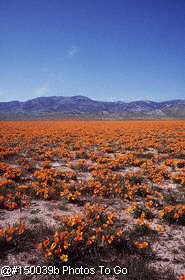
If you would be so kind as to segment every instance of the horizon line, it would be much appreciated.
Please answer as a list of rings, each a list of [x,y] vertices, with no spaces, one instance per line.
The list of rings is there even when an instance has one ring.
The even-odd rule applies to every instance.
[[[103,102],[115,103],[118,102],[126,103],[139,102],[151,102],[160,103],[174,101],[185,101],[185,99],[173,99],[160,101],[156,101],[149,99],[143,99],[128,101],[117,100],[113,101],[109,100],[99,100],[92,98],[89,97],[84,95],[73,95],[69,96],[59,95],[52,95],[50,96],[41,96],[24,100],[17,100],[17,99],[6,101],[0,101],[0,103],[18,102],[23,102],[23,103],[28,101],[42,98],[46,98],[59,97],[68,98],[81,97],[89,99],[94,101]]]

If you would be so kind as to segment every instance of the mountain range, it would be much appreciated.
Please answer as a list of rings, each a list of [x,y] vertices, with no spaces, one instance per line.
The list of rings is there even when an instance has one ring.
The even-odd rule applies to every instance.
[[[67,97],[61,96],[40,97],[23,102],[19,101],[0,102],[0,120],[29,119],[46,119],[69,118],[84,118],[107,119],[181,119],[185,119],[185,100],[175,100],[159,102],[140,100],[142,101],[124,102],[120,101],[114,102],[96,101],[84,96],[78,96]]]

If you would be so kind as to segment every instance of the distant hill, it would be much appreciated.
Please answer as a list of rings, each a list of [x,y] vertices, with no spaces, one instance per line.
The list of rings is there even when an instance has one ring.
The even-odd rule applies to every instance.
[[[121,101],[113,102],[96,101],[84,96],[73,96],[71,97],[55,96],[49,97],[41,97],[22,102],[16,101],[4,102],[0,102],[0,120],[23,119],[40,119],[44,118],[48,119],[59,118],[87,118],[110,119],[169,119],[173,118],[178,119],[185,119],[185,100],[175,100],[162,102],[146,101],[138,101],[126,103]]]

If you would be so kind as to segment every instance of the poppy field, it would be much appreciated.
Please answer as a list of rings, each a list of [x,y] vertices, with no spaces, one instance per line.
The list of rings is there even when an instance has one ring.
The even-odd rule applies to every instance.
[[[23,266],[30,265],[55,266],[60,268],[65,265],[76,267],[95,268],[101,265],[111,267],[117,266],[127,268],[129,274],[123,275],[103,275],[98,272],[93,275],[83,275],[83,279],[116,279],[139,280],[145,279],[155,280],[159,279],[176,280],[185,279],[185,151],[185,121],[172,120],[164,121],[96,121],[65,120],[61,121],[1,122],[0,127],[0,266],[13,265]],[[75,275],[46,276],[39,276],[39,279],[77,279]],[[38,279],[31,275],[21,279]]]

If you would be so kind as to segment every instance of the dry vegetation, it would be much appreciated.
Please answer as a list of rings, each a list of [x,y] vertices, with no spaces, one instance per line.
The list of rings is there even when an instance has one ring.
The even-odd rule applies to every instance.
[[[7,265],[54,265],[60,268],[65,264],[74,267],[97,267],[101,265],[112,267],[117,265],[128,268],[129,275],[121,275],[103,276],[98,273],[90,276],[86,275],[83,279],[125,279],[130,280],[185,279],[184,261],[185,257],[185,156],[184,151],[185,121],[129,121],[125,122],[101,121],[70,121],[38,122],[2,122],[0,128],[0,224],[0,266]],[[76,276],[32,276],[17,279],[81,279]]]

